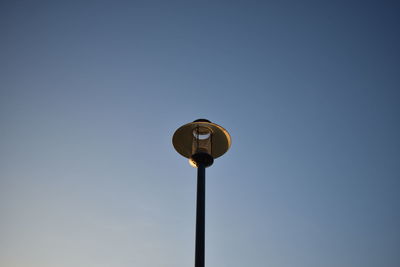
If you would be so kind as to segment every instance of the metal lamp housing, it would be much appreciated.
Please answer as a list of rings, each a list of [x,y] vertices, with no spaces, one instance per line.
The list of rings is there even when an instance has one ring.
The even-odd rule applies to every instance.
[[[228,132],[222,127],[205,119],[200,119],[184,125],[177,129],[173,136],[172,142],[174,147],[178,153],[187,158],[192,166],[197,167],[202,164],[206,167],[211,166],[214,159],[223,155],[230,148],[231,142],[231,138]]]

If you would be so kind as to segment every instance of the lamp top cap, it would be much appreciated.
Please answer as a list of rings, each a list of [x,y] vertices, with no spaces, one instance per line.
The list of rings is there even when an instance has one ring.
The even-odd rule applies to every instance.
[[[206,122],[210,123],[212,122],[208,120],[203,118],[199,118],[201,119],[198,119],[192,122]]]

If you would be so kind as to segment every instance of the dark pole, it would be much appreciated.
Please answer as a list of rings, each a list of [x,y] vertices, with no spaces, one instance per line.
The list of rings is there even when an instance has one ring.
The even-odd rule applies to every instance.
[[[199,164],[197,170],[198,168],[197,191],[196,214],[196,231],[195,252],[195,267],[205,267],[205,164]]]

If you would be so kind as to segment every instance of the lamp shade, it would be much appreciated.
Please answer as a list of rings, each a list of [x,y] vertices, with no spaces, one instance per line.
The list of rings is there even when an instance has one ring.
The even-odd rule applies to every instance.
[[[182,126],[176,130],[173,136],[172,142],[175,149],[178,153],[187,158],[191,158],[195,153],[207,153],[215,159],[221,156],[226,152],[227,152],[231,145],[231,138],[228,132],[223,127],[204,119],[200,119]]]

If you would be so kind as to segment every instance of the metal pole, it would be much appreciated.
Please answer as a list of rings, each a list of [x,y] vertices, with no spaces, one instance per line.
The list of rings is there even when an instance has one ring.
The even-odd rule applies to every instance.
[[[196,214],[196,231],[195,252],[195,267],[205,267],[205,164],[199,164],[198,168],[197,191]]]

